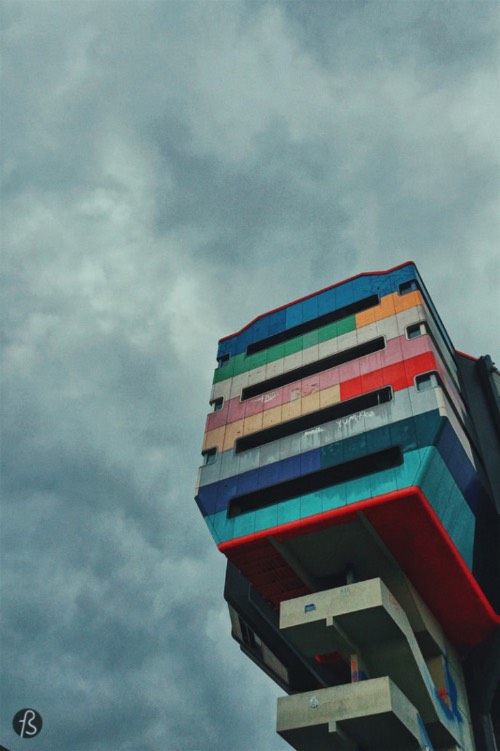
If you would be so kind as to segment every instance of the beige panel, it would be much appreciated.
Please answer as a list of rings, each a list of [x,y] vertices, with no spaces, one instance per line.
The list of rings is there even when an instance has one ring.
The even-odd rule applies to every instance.
[[[302,365],[317,361],[319,358],[319,345],[316,344],[306,349],[302,350]]]
[[[279,406],[263,411],[263,428],[269,427],[276,424],[282,422],[282,409],[280,404]]]
[[[243,431],[245,435],[249,433],[255,432],[261,430],[263,426],[263,421],[264,411],[259,413],[245,418]]]
[[[318,391],[302,398],[302,414],[306,414],[314,411],[319,409],[320,403],[319,391]]]
[[[320,409],[336,403],[340,401],[340,385],[335,385],[319,392],[320,402]]]
[[[265,367],[265,376],[266,380],[275,376],[280,375],[284,372],[284,359],[283,357],[269,363]]]
[[[234,423],[230,423],[230,424],[226,426],[226,432],[224,437],[224,441],[222,450],[225,451],[232,448],[236,440],[243,435],[243,421],[241,420]]]
[[[248,385],[252,385],[260,382],[264,380],[266,376],[265,373],[266,367],[267,366],[263,365],[259,367],[252,370],[248,372]]]
[[[282,417],[283,421],[293,419],[301,415],[301,400],[297,399],[287,403],[282,406]]]
[[[219,450],[223,444],[226,427],[225,425],[215,429],[206,433],[205,434],[203,443],[202,450],[204,450],[215,447]]]

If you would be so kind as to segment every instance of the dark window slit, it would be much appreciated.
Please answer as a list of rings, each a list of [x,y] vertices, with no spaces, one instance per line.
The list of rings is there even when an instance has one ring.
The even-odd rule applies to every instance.
[[[364,343],[313,362],[258,383],[244,388],[241,395],[241,402],[251,398],[301,379],[310,376],[328,369],[376,352],[385,348],[385,341],[384,337],[379,337],[368,342]]]
[[[392,399],[392,390],[390,385],[382,388],[310,413],[237,439],[235,443],[235,454],[248,450],[317,426],[333,420],[342,418],[354,413],[374,407]]]
[[[291,340],[297,336],[310,332],[323,326],[340,320],[346,317],[362,311],[379,304],[379,295],[372,295],[343,307],[320,316],[312,320],[304,322],[286,330],[275,334],[248,345],[246,351],[247,356],[262,351],[280,343]]]
[[[229,503],[227,513],[227,518],[233,518],[247,512],[260,509],[310,493],[319,491],[332,486],[401,465],[403,461],[403,455],[400,445],[392,447],[357,458],[338,465],[332,466],[255,491],[232,498]]]

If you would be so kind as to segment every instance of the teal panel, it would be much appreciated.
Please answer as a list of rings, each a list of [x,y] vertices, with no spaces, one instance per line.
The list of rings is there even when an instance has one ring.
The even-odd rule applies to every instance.
[[[424,469],[426,463],[429,459],[430,455],[430,447],[425,447],[414,451],[408,452],[405,456],[404,466],[396,469],[399,470],[397,485],[398,489],[420,484],[420,476]]]
[[[298,497],[287,502],[278,504],[278,512],[277,516],[279,525],[294,521],[301,517],[301,506],[302,498]]]
[[[283,504],[277,504],[255,511],[255,519],[256,531],[277,526],[278,522],[278,506]],[[292,499],[291,501],[287,501],[288,504],[292,504],[298,499]]]
[[[372,495],[371,479],[375,477],[370,475],[365,477],[355,479],[345,483],[345,490],[344,505],[350,505],[357,502],[362,498],[370,498]],[[378,472],[376,476],[378,478],[385,474],[385,472]]]
[[[429,442],[429,437],[435,434],[444,418],[440,415],[439,410],[434,410],[419,414],[415,419],[416,440],[418,446],[427,445]],[[433,440],[437,440],[437,436],[435,435]]]
[[[389,424],[390,440],[390,444],[395,445],[400,445],[404,452],[416,449],[418,447],[416,423],[417,421],[415,417],[414,418],[397,421],[399,422]]]
[[[367,444],[368,453],[374,453],[386,448],[391,445],[390,426],[389,425],[373,429],[365,433]]]
[[[204,518],[206,523],[216,543],[218,544],[223,540],[219,536],[216,526],[216,519],[217,515],[204,516]]]
[[[440,490],[446,467],[442,461],[438,461],[436,455],[437,452],[430,447],[429,457],[422,469],[419,479],[419,484],[428,499],[441,499]],[[440,500],[436,500],[433,505],[437,514],[441,518],[442,509]]]
[[[347,462],[365,455],[368,453],[367,446],[368,446],[367,435],[366,433],[362,433],[343,442],[344,446],[343,461]]]
[[[300,518],[306,518],[313,515],[321,513],[323,509],[322,506],[322,501],[321,492],[316,492],[300,497]]]
[[[217,513],[211,516],[214,526],[215,538],[218,543],[235,537],[234,523],[234,519],[228,519],[225,510]]]
[[[322,512],[345,506],[345,492],[337,486],[323,489],[321,492]]]
[[[345,441],[342,440],[328,445],[320,449],[320,457],[321,467],[323,468],[343,463],[344,449]]]
[[[404,464],[400,467],[390,468],[369,476],[367,479],[369,482],[369,489],[366,497],[372,497],[392,492],[397,488],[401,486],[406,487],[411,484],[408,480],[404,471]],[[402,475],[404,479],[400,479]]]
[[[420,480],[420,486],[431,504],[441,522],[466,563],[471,569],[472,561],[473,543],[475,524],[475,518],[465,498],[458,488],[452,475],[435,447],[428,447],[427,451],[431,454],[431,458],[426,464]]]
[[[256,531],[255,517],[257,512],[251,511],[236,517],[232,520],[234,524],[234,537],[240,537],[252,534]]]

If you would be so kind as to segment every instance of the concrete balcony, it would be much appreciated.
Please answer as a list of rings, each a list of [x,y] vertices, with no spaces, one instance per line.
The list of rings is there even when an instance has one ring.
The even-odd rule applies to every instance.
[[[455,675],[454,679],[445,654],[437,655],[426,663],[405,612],[381,580],[377,578],[289,600],[281,604],[280,628],[294,646],[306,656],[337,652],[347,660],[353,655],[357,655],[366,668],[368,678],[387,681],[380,685],[381,699],[372,696],[372,679],[326,690],[334,692],[330,710],[329,722],[345,721],[337,714],[345,704],[344,697],[348,697],[350,727],[354,737],[364,738],[364,728],[379,728],[380,716],[384,715],[381,748],[393,748],[387,744],[392,735],[398,739],[394,748],[423,748],[425,744],[413,747],[411,737],[421,741],[409,717],[417,717],[433,749],[449,749],[458,746],[465,751],[473,751],[467,700],[462,682],[456,672],[458,665],[454,664]],[[397,746],[408,735],[408,746]],[[379,748],[370,741],[368,749]],[[331,729],[326,736],[331,744]],[[326,748],[338,748],[327,744]]]
[[[277,720],[277,732],[297,751],[357,751],[361,747],[373,751],[419,751],[427,746],[425,730],[416,709],[388,676],[278,699]]]

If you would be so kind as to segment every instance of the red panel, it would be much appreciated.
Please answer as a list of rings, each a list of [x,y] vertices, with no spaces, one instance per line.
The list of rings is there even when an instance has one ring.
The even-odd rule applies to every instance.
[[[385,367],[377,371],[340,383],[341,402],[387,385],[392,385],[394,391],[404,389],[413,385],[414,376],[427,371],[437,369],[437,363],[433,352],[427,352],[415,357]]]

